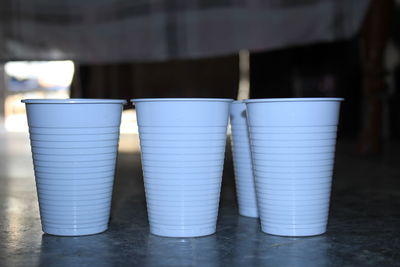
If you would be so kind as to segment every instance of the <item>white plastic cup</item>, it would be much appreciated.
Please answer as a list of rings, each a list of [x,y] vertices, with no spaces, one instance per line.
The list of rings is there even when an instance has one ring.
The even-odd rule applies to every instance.
[[[127,102],[123,100],[89,99],[28,99],[22,101],[26,106],[35,174],[42,226],[44,232],[52,235],[71,236],[89,235],[104,232],[108,227],[117,154],[122,107]]]
[[[218,210],[226,140],[226,135],[231,99],[187,98],[176,99],[167,98],[163,99],[133,99],[136,109],[139,132],[148,216],[150,225],[150,232],[155,235],[171,237],[192,237],[209,235],[215,233]]]
[[[285,236],[309,236],[323,234],[326,230],[328,216],[337,129],[341,98],[291,98],[287,99],[261,99],[245,100],[247,112],[257,196],[262,231],[269,234]]]
[[[235,101],[231,103],[230,115],[230,119],[232,135],[232,145],[234,169],[238,204],[240,215],[250,217],[258,218],[258,212],[253,170],[251,155],[250,142],[247,123],[246,104],[241,101]]]

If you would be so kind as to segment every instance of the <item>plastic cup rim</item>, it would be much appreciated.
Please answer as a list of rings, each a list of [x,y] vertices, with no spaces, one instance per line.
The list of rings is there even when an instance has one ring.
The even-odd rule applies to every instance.
[[[25,99],[21,100],[22,103],[29,104],[124,104],[122,105],[127,104],[127,101],[123,99],[106,99],[86,98],[70,98],[68,99]]]
[[[133,103],[142,102],[230,102],[234,101],[233,99],[225,98],[138,98],[137,99],[133,99],[129,100]]]
[[[247,103],[264,103],[283,102],[310,102],[329,101],[334,101],[339,102],[344,101],[344,98],[330,97],[306,97],[304,98],[269,98],[251,99],[247,99],[242,102]]]

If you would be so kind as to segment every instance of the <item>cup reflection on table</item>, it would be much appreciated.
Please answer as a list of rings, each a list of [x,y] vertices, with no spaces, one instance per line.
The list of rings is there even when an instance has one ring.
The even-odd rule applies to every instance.
[[[217,246],[217,241],[215,235],[197,238],[169,238],[161,237],[150,234],[148,238],[147,245],[146,265],[151,266],[202,266],[215,267],[219,266],[219,254]]]
[[[118,253],[112,245],[112,241],[108,235],[102,234],[79,237],[63,237],[45,234],[43,234],[42,239],[39,266],[104,266],[113,262],[116,254]]]
[[[328,251],[329,245],[327,236],[319,236],[299,238],[284,237],[262,234],[260,228],[258,219],[238,216],[236,232],[235,236],[233,266],[312,266],[327,266],[330,262]]]

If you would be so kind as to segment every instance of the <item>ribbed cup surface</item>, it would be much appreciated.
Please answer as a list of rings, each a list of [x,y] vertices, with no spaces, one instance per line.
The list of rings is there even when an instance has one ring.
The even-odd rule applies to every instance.
[[[239,210],[239,214],[243,216],[254,217],[258,217],[258,212],[253,169],[250,146],[250,141],[247,122],[246,105],[241,101],[236,101],[231,104],[230,113],[230,119],[232,135],[231,136],[231,144],[233,156],[236,190]]]
[[[229,112],[230,100],[218,99],[143,99],[134,101],[137,113],[146,198],[150,232],[156,235],[174,237],[191,237],[209,235],[215,232],[217,219],[226,140],[226,134]]]
[[[69,134],[62,134],[62,128],[55,128],[51,129],[30,127],[30,134],[37,189],[38,194],[43,232],[59,235],[83,235],[106,231],[109,218],[116,159],[119,131],[119,127],[97,127],[85,128],[83,135],[80,129],[66,129]]]
[[[145,127],[139,127],[144,182],[150,227],[152,233],[159,235],[174,236],[194,236],[210,234],[214,232],[217,218],[226,138],[226,126],[202,127],[190,127],[189,132],[183,127],[175,129],[175,133],[165,133],[164,127]],[[202,134],[193,134],[193,129],[195,133],[202,131]],[[207,127],[209,131],[204,131]]]
[[[328,99],[284,100],[251,100],[247,102],[247,107],[249,119],[249,130],[258,204],[262,231],[271,234],[289,236],[305,236],[325,233],[328,217],[337,128],[340,99]]]
[[[257,148],[253,154],[254,168],[256,179],[256,188],[260,210],[262,230],[268,233],[280,235],[313,235],[325,232],[328,216],[330,194],[336,136],[336,130],[327,125],[325,133],[322,126],[317,129],[318,135],[313,128],[307,133],[308,127],[291,127],[291,133],[285,133],[288,129],[284,127],[263,127],[251,126],[249,130],[252,137],[252,149]],[[278,133],[279,128],[283,130],[282,136]],[[271,128],[275,134],[271,135],[269,129]],[[322,150],[317,152],[314,150]]]
[[[240,215],[251,217],[258,217],[256,194],[254,182],[253,167],[251,157],[250,142],[246,125],[231,124],[232,134],[232,147],[235,178],[238,204]]]
[[[36,183],[43,231],[50,234],[71,236],[93,234],[105,231],[108,226],[118,145],[120,120],[122,109],[122,103],[100,104],[67,104],[61,103],[45,104],[28,103],[27,110],[30,136]]]

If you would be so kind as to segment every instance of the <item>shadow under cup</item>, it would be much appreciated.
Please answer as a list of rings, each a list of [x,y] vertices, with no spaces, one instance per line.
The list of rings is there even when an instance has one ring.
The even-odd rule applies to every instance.
[[[270,234],[286,236],[308,236],[321,234],[325,232],[327,226],[337,129],[341,98],[293,98],[289,99],[264,99],[246,100],[252,155],[257,197],[262,231]]]
[[[118,146],[122,108],[126,101],[122,100],[80,99],[29,99],[23,101],[26,106],[39,205],[43,232],[50,234],[66,236],[89,235],[107,231],[109,218]]]

